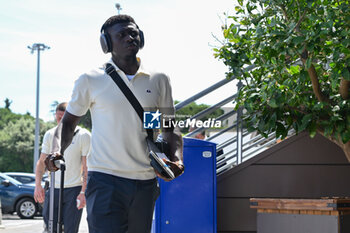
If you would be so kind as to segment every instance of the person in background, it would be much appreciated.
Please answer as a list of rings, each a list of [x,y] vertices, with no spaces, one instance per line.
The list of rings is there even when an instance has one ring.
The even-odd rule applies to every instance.
[[[78,231],[82,213],[82,208],[86,205],[85,194],[84,196],[87,180],[87,172],[86,157],[89,153],[90,149],[90,140],[91,136],[89,131],[78,126],[74,129],[74,134],[72,142],[67,148],[65,155],[65,160],[66,168],[64,180],[64,201],[62,209],[64,229],[64,233],[77,233]],[[52,143],[55,131],[57,126],[45,132],[43,140],[41,154],[36,166],[36,173],[34,198],[36,202],[43,203],[44,201],[43,217],[46,227],[48,226],[49,210],[49,204],[50,194],[49,190],[45,191],[41,184],[42,177],[45,172],[45,160],[52,150]],[[54,202],[55,200],[54,231],[56,232],[58,204],[58,199],[61,175],[59,170],[56,172],[50,174],[55,174],[55,187]],[[67,103],[64,102],[57,105],[55,115],[55,116],[58,125],[61,120],[66,110]]]
[[[206,138],[205,131],[206,130],[203,130],[201,131],[193,136],[195,137],[193,138],[204,140]],[[189,132],[192,132],[198,128],[196,126],[192,127],[192,125],[189,129]]]

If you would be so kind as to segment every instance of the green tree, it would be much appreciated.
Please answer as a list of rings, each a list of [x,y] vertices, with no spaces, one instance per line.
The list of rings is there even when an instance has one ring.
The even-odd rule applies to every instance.
[[[57,105],[59,105],[59,102],[57,100],[53,101],[50,105],[50,112],[53,116],[54,114],[55,116],[56,110]]]
[[[10,104],[11,106],[12,102],[10,99],[6,98],[4,102],[5,102],[5,107],[6,109],[10,109]]]
[[[14,122],[18,120],[23,117],[27,118],[28,119],[33,119],[33,117],[29,114],[27,114],[23,115],[14,113],[8,108],[0,108],[0,130],[1,130],[10,122]]]
[[[0,145],[5,151],[5,155],[0,156],[2,157],[1,165],[1,170],[12,170],[25,171],[30,172],[32,167],[33,162],[34,134],[34,121],[29,119],[21,118],[14,122],[9,122],[0,133]]]
[[[210,107],[209,105],[205,104],[198,104],[194,102],[193,102],[188,105],[177,111],[176,112],[176,120],[185,120]],[[210,118],[213,119],[215,119],[222,115],[225,112],[221,109],[217,109],[209,114],[197,120],[202,120],[204,121]],[[186,128],[180,130],[184,133],[187,133],[189,129],[184,129]],[[179,103],[179,101],[175,100],[175,104]]]
[[[350,76],[350,12],[349,1],[337,0],[297,0],[293,1],[285,0],[238,0],[239,5],[235,7],[235,14],[227,18],[232,21],[222,29],[226,40],[222,47],[215,49],[215,55],[225,63],[230,69],[228,77],[235,75],[245,83],[239,94],[237,105],[245,107],[248,118],[246,122],[250,130],[256,130],[264,136],[271,132],[276,132],[276,137],[285,138],[288,130],[292,128],[299,132],[307,130],[312,138],[318,132],[341,147],[350,162],[350,102],[349,98]],[[249,71],[245,70],[248,65],[255,65],[254,69]]]
[[[18,171],[33,172],[33,166],[34,142],[35,121],[33,117],[27,115],[13,114],[10,110],[5,108],[0,108],[0,171]],[[52,121],[47,123],[40,121],[40,137],[41,141],[44,134],[47,130],[55,125]]]
[[[92,123],[90,110],[89,109],[85,115],[81,117],[79,124],[80,126],[90,130],[91,132],[92,127]]]
[[[90,130],[90,132],[92,128],[91,115],[90,110],[88,110],[86,114],[83,116],[81,118],[79,122],[79,126],[83,127]],[[59,103],[56,99],[55,101],[52,102],[50,106],[50,114],[51,112],[55,116],[56,108]]]

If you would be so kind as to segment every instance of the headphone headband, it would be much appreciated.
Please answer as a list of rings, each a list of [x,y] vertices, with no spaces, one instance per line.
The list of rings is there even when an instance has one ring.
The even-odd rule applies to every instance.
[[[108,25],[108,27],[104,23],[101,28],[100,33],[101,33],[100,37],[100,41],[101,47],[104,53],[107,53],[112,51],[112,45],[111,40],[109,35],[106,31],[106,28],[110,27],[119,23],[111,24],[113,25]],[[129,22],[135,24],[138,30],[139,30],[140,44],[140,48],[141,50],[144,46],[144,35],[142,30],[140,30],[137,24],[133,22]],[[120,23],[122,23],[121,21]]]
[[[104,33],[106,29],[107,28],[111,27],[117,24],[124,23],[130,23],[134,24],[137,28],[139,30],[140,30],[138,25],[137,24],[133,22],[129,22],[125,21],[126,22],[120,22],[109,25],[108,26],[104,23],[101,28],[100,31],[102,33]]]

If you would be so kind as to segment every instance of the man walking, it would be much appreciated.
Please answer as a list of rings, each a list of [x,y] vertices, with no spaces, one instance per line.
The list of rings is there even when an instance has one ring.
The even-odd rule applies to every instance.
[[[115,83],[105,71],[105,66],[82,75],[75,83],[71,99],[58,131],[62,130],[61,137],[61,147],[60,154],[65,157],[65,150],[70,143],[75,127],[81,117],[90,109],[92,117],[92,150],[88,161],[89,173],[86,193],[89,233],[150,233],[155,201],[159,194],[159,190],[154,169],[150,165],[146,140],[147,134],[135,110]],[[151,109],[160,109],[166,120],[171,120],[174,115],[173,99],[169,79],[164,73],[150,73],[142,65],[141,60],[137,56],[138,50],[144,46],[143,34],[132,17],[125,15],[117,15],[109,18],[103,25],[101,31],[101,47],[106,54],[110,51],[112,58],[107,62],[113,66],[144,108]],[[184,168],[182,155],[183,151],[183,142],[180,132],[170,127],[162,130],[162,136],[169,143],[171,152],[170,159],[167,163],[176,176],[182,175]]]
[[[90,148],[90,132],[78,126],[75,128],[73,138],[71,143],[67,148],[65,152],[65,158],[66,168],[64,181],[64,201],[62,209],[63,216],[64,232],[67,233],[77,233],[79,228],[82,213],[82,209],[86,204],[84,192],[85,193],[87,177],[86,155],[88,155]],[[43,216],[46,227],[48,226],[49,214],[49,203],[50,193],[47,189],[46,194],[41,184],[42,177],[45,171],[45,159],[52,151],[52,144],[56,126],[45,133],[43,140],[41,154],[36,167],[36,183],[34,195],[35,201],[40,203],[44,203]],[[55,200],[54,222],[53,227],[55,233],[57,229],[58,203],[60,181],[61,175],[59,170],[56,173],[50,173],[55,175],[55,187],[54,202]],[[55,117],[58,124],[61,120],[66,110],[67,103],[65,102],[59,104],[56,108]]]

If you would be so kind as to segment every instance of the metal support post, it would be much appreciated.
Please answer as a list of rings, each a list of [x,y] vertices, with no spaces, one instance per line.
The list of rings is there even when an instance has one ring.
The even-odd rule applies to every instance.
[[[55,179],[55,172],[51,172],[50,175],[50,188],[49,193],[50,191],[49,208],[49,216],[48,227],[48,231],[49,233],[53,233],[54,231],[53,220],[54,222],[54,197]]]
[[[39,120],[39,106],[40,80],[40,49],[38,49],[37,52],[37,72],[36,91],[36,109],[35,128],[35,139],[34,150],[33,169],[34,174],[35,172],[36,164],[39,157],[39,135],[40,131]]]
[[[242,119],[243,111],[242,107],[239,107],[237,111],[237,139],[236,144],[237,148],[236,152],[237,160],[237,165],[241,163],[242,163],[242,154],[243,136],[243,126]],[[237,85],[237,86],[238,94],[243,85],[241,81],[239,81]]]
[[[59,205],[58,212],[58,216],[57,231],[58,233],[62,233],[62,228],[63,224],[62,219],[62,209],[64,198],[64,176],[66,168],[65,163],[62,161],[60,161],[60,166],[61,176],[60,185],[59,198],[58,207]]]
[[[118,14],[119,16],[121,9],[122,11],[121,5],[118,3],[116,3],[115,6],[117,8]]]
[[[50,47],[40,43],[36,43],[31,46],[27,46],[31,51],[32,54],[36,49],[37,53],[37,74],[36,93],[36,112],[35,131],[34,151],[33,166],[33,171],[35,174],[36,164],[39,157],[39,137],[40,129],[39,125],[40,121],[39,116],[39,96],[40,90],[39,92],[40,82],[40,51],[44,51],[46,49],[50,49]]]

